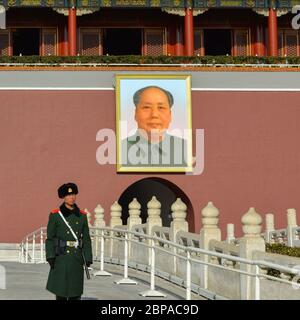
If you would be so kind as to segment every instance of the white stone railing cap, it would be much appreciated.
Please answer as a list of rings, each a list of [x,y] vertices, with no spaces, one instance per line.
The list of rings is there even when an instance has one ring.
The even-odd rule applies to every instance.
[[[137,210],[141,209],[141,205],[140,204],[137,200],[137,198],[132,199],[134,200],[129,204],[129,208],[130,210],[134,209],[132,210]]]
[[[154,195],[151,200],[147,203],[147,208],[150,209],[159,209],[161,208],[161,204]]]
[[[173,212],[180,211],[185,211],[187,210],[187,206],[186,205],[181,199],[182,198],[177,198],[175,202],[172,204],[171,209]]]

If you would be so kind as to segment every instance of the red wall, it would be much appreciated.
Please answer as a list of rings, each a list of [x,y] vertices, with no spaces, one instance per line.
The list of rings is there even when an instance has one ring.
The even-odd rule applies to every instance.
[[[113,91],[1,91],[0,140],[1,144],[0,181],[0,205],[1,209],[0,242],[19,242],[25,235],[41,226],[46,226],[49,211],[61,204],[57,196],[57,187],[63,183],[73,181],[79,185],[78,203],[81,208],[88,208],[91,212],[99,202],[104,207],[107,219],[110,206],[130,184],[145,177],[155,176],[170,180],[185,192],[192,202],[195,214],[195,228],[198,233],[201,224],[200,211],[210,199],[220,210],[220,225],[224,231],[226,223],[236,223],[239,235],[241,231],[240,217],[253,205],[260,214],[271,212],[276,215],[276,227],[284,227],[286,223],[286,209],[294,207],[299,210],[300,202],[299,192],[300,172],[299,124],[300,112],[299,103],[300,93],[291,92],[192,92],[193,118],[193,128],[205,128],[205,170],[200,176],[141,174],[116,174],[115,165],[100,166],[96,161],[96,151],[101,142],[96,142],[96,133],[102,128],[115,128],[115,104]]]

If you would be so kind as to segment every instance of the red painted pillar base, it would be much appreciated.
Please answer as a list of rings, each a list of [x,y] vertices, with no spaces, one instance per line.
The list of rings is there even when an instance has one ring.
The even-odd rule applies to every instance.
[[[269,56],[278,56],[278,39],[277,20],[277,14],[276,9],[270,8],[269,11],[268,24],[269,44]]]
[[[72,7],[73,8],[69,8],[68,25],[68,52],[70,56],[75,56],[77,53],[77,40],[76,13],[76,8]]]
[[[184,27],[185,25],[184,31],[185,51],[185,55],[189,56],[193,56],[194,54],[194,38],[193,19],[193,9],[191,8],[186,8],[185,10]]]

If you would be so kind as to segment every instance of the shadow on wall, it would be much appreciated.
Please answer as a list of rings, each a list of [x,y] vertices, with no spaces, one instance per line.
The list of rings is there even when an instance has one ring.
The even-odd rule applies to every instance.
[[[147,204],[154,195],[161,204],[161,213],[162,223],[164,227],[169,227],[172,220],[172,214],[171,207],[178,197],[187,205],[187,215],[186,219],[189,224],[189,232],[194,232],[195,227],[194,218],[194,212],[191,201],[181,189],[170,181],[160,178],[153,177],[139,180],[128,187],[121,195],[118,202],[122,207],[122,223],[127,225],[127,218],[129,217],[128,210],[128,206],[135,197],[141,205],[141,215],[142,223],[146,223],[148,215],[147,212]]]

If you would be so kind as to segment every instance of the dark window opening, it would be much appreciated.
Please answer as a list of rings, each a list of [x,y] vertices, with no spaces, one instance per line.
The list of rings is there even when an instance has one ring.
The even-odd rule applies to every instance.
[[[141,29],[136,29],[126,28],[124,29],[115,28],[111,29],[104,29],[103,36],[103,54],[116,55],[141,55],[142,39],[142,34]]]
[[[40,36],[40,30],[36,28],[23,28],[19,29],[14,30],[12,35],[13,49],[13,55],[17,56],[22,55],[38,55],[40,54],[39,50]]]
[[[208,30],[204,30],[204,39],[205,55],[231,55],[231,30],[221,29],[206,29]]]

